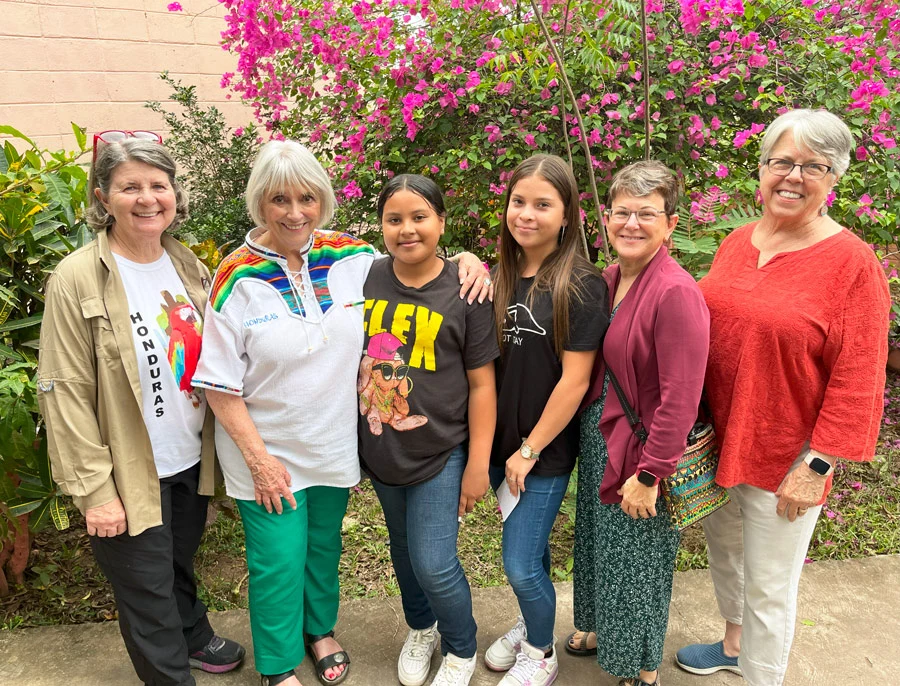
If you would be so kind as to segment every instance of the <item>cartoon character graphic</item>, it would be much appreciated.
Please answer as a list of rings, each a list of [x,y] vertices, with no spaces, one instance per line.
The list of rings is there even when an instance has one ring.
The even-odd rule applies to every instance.
[[[195,408],[200,406],[200,397],[191,384],[192,377],[196,369],[201,349],[202,324],[192,304],[188,302],[181,296],[176,300],[168,291],[161,291],[164,301],[161,305],[163,312],[158,318],[158,323],[169,337],[167,358],[178,386],[192,402]]]
[[[408,431],[424,425],[428,422],[427,417],[420,415],[409,415],[410,409],[407,399],[413,387],[412,380],[408,377],[409,367],[397,352],[404,342],[388,331],[371,336],[366,352],[361,361],[357,387],[359,398],[359,413],[366,417],[371,433],[377,436],[382,435],[385,422],[397,431]]]

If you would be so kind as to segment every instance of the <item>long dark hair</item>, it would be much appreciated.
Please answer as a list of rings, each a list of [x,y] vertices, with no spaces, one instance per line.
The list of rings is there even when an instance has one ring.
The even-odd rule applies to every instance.
[[[511,197],[517,183],[526,178],[537,177],[551,184],[558,193],[564,204],[566,222],[558,248],[544,259],[528,292],[529,302],[536,291],[548,291],[551,295],[553,306],[553,344],[557,355],[561,355],[568,338],[570,305],[573,301],[584,302],[585,291],[582,281],[585,276],[598,271],[588,260],[582,239],[582,228],[578,188],[573,174],[567,163],[558,156],[539,154],[525,160],[517,166],[509,179],[500,229],[499,263],[496,273],[494,307],[497,335],[503,349],[503,327],[508,308],[514,296],[524,261],[524,252],[509,231],[506,217]]]

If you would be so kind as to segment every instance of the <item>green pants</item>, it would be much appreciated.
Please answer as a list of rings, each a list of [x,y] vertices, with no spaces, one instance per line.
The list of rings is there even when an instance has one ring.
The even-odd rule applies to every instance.
[[[283,514],[269,513],[253,501],[237,500],[245,530],[249,585],[250,619],[256,669],[262,674],[278,674],[291,670],[301,663],[305,653],[303,634],[322,634],[332,630],[337,620],[339,597],[338,565],[342,546],[341,527],[349,496],[349,489],[318,486],[294,492],[298,509],[292,510],[285,502]]]

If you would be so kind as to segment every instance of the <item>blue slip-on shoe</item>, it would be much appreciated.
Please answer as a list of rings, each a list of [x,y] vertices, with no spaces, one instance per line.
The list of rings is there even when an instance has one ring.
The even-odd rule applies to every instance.
[[[701,675],[709,675],[721,670],[726,670],[741,676],[742,672],[738,664],[738,657],[729,657],[724,654],[723,641],[712,644],[695,644],[687,646],[677,651],[675,661],[680,668],[690,673]]]

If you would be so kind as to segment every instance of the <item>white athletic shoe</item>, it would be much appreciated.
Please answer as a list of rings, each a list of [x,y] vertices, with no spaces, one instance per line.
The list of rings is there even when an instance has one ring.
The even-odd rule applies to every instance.
[[[400,654],[397,667],[399,682],[405,686],[422,686],[426,681],[431,665],[431,657],[435,647],[437,638],[437,622],[428,629],[418,630],[410,629]]]
[[[468,686],[476,668],[477,660],[477,655],[474,655],[470,658],[461,658],[451,653],[447,653],[434,679],[431,683],[431,686]]]
[[[527,631],[523,617],[519,614],[515,626],[491,645],[486,652],[484,660],[487,667],[494,671],[508,671],[516,662],[516,657],[519,651],[521,642],[527,638]]]
[[[536,648],[524,640],[521,642],[520,651],[517,655],[515,664],[499,683],[498,686],[548,686],[554,682],[558,674],[558,659],[555,645],[556,641],[554,636],[553,651],[550,657],[545,657],[543,650]]]

